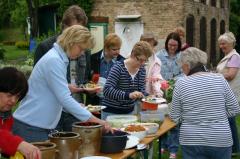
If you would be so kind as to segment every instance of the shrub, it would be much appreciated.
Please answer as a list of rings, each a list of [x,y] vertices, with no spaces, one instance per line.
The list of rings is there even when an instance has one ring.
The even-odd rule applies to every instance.
[[[26,49],[24,50],[29,49],[29,42],[27,41],[17,41],[15,44],[16,47],[20,49]]]
[[[15,41],[3,41],[3,43],[2,41],[3,45],[15,45]]]
[[[4,54],[6,51],[6,50],[0,47],[0,60],[3,60],[4,58]]]

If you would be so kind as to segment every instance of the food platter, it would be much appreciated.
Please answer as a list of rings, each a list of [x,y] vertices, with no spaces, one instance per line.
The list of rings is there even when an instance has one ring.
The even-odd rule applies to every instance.
[[[101,110],[106,108],[106,106],[96,105],[89,105],[85,108],[91,112],[97,112],[101,111]]]
[[[128,138],[125,149],[129,149],[134,147],[138,145],[139,143],[139,138],[135,137],[136,136],[129,135]]]
[[[103,156],[90,156],[81,158],[79,159],[111,159],[111,158]]]
[[[165,100],[167,99],[155,97],[149,96],[142,99],[143,102],[154,103],[159,104],[168,102]]]

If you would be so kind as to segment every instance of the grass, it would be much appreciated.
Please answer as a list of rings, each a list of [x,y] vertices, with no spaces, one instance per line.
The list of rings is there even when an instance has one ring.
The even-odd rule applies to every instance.
[[[4,53],[5,59],[4,57],[4,62],[14,64],[19,64],[26,60],[27,56],[30,54],[28,50],[22,50],[16,47],[17,46],[5,45],[0,46],[7,51]]]

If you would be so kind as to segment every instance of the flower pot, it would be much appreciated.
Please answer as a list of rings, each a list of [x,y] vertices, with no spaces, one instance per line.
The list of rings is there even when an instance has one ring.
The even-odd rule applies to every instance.
[[[41,153],[42,159],[55,159],[56,157],[56,152],[59,152],[56,149],[56,144],[51,142],[33,142],[32,144],[40,149]]]
[[[52,142],[56,144],[57,145],[56,147],[59,151],[57,154],[56,159],[79,159],[79,153],[78,151],[80,146],[82,142],[80,141],[82,141],[79,134],[74,132],[56,132],[58,133],[53,133],[49,135],[50,142]]]
[[[74,123],[72,128],[73,132],[79,133],[82,139],[82,144],[79,148],[79,157],[83,157],[88,156],[95,155],[100,152],[100,148],[102,133],[102,125],[98,124],[99,123],[87,122],[77,122],[75,123]]]

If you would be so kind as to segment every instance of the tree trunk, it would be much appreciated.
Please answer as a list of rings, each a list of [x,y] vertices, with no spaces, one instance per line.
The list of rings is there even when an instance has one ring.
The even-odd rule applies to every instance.
[[[28,7],[28,11],[30,19],[31,29],[31,38],[36,38],[38,35],[38,12],[39,0],[26,0]]]

